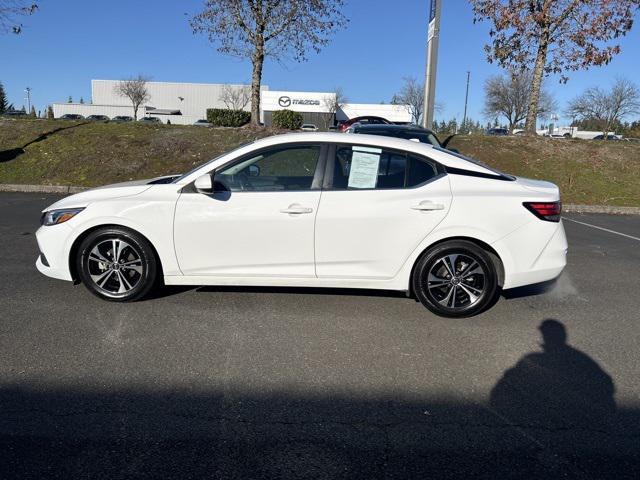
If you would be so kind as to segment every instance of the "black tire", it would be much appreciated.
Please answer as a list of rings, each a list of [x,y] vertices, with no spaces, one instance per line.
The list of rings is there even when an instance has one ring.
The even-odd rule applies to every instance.
[[[499,290],[497,270],[490,254],[474,243],[462,240],[455,240],[441,243],[426,251],[418,260],[415,266],[412,279],[413,291],[419,301],[428,309],[439,316],[450,317],[468,317],[478,314],[493,304]],[[453,273],[451,263],[455,264]]]
[[[136,232],[125,228],[117,227],[106,227],[91,232],[82,242],[78,250],[76,261],[76,268],[81,281],[92,294],[109,301],[123,302],[139,300],[146,296],[155,285],[158,275],[158,263],[152,247],[144,237]],[[113,254],[114,250],[113,245],[119,256],[114,261]]]

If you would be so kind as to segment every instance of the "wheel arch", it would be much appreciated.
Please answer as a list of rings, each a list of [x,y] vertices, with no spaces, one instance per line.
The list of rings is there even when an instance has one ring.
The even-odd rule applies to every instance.
[[[409,291],[413,296],[413,275],[416,267],[421,258],[430,250],[436,246],[449,241],[467,241],[473,243],[488,253],[496,269],[498,276],[498,285],[500,289],[504,285],[505,273],[504,263],[498,252],[489,244],[477,238],[465,236],[453,236],[440,239],[425,247],[421,251],[414,261],[410,271],[409,280]]]
[[[124,225],[113,223],[106,224],[99,224],[86,229],[74,240],[70,249],[68,259],[68,266],[74,283],[80,283],[77,267],[75,259],[79,248],[84,239],[93,232],[100,229],[111,228],[117,228],[130,231],[144,238],[151,247],[157,263],[158,273],[158,278],[162,278],[164,272],[161,258],[154,244],[149,239],[149,238],[138,230]]]

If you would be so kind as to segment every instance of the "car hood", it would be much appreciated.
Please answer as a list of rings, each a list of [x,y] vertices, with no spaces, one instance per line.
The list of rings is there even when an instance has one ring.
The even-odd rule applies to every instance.
[[[131,181],[113,184],[99,187],[66,197],[52,204],[43,211],[47,211],[55,209],[85,207],[96,201],[118,198],[137,195],[149,189],[154,184],[163,183],[167,183],[176,176],[167,176],[163,177],[158,177],[150,179]]]

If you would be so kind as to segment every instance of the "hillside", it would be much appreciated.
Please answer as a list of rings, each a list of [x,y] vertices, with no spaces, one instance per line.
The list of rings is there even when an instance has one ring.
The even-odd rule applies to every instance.
[[[20,120],[0,119],[0,183],[73,185],[92,186],[186,171],[238,145],[276,132],[265,129],[244,128],[236,129],[157,125],[84,123],[40,120]],[[640,206],[640,144],[624,142],[601,142],[578,140],[553,140],[544,138],[461,136],[453,138],[450,146],[503,171],[517,175],[550,180],[560,185],[565,203]]]

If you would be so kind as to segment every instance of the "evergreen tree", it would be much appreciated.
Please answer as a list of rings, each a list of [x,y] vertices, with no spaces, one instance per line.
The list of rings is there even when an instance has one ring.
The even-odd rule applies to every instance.
[[[84,104],[84,100],[83,97],[80,97],[80,101],[79,102],[80,104]]]
[[[6,94],[2,82],[0,82],[0,114],[4,113],[8,110],[9,106],[6,98]]]
[[[31,118],[37,118],[36,113],[35,106],[31,106],[30,115]]]
[[[68,103],[73,103],[73,100],[71,94],[68,98]]]
[[[47,118],[52,120],[55,118],[53,109],[51,105],[49,105],[47,109]]]

